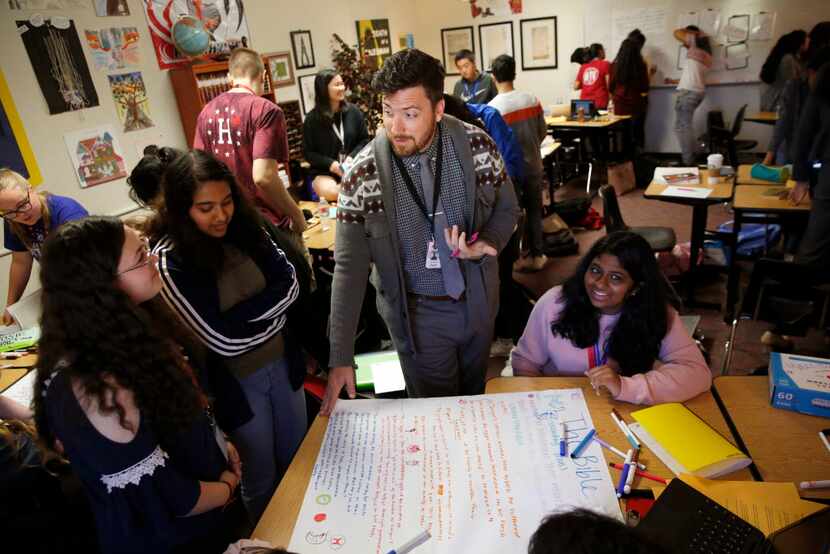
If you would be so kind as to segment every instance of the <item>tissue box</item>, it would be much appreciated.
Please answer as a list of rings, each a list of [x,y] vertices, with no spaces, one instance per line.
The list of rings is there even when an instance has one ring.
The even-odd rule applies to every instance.
[[[790,410],[811,415],[830,418],[830,360],[820,358],[780,353],[770,353],[769,377],[770,389],[770,402],[773,407]]]

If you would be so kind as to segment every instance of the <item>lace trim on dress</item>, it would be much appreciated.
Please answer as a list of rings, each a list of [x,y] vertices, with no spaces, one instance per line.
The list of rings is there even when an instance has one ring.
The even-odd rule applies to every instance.
[[[124,488],[129,484],[138,485],[142,477],[153,475],[157,467],[161,467],[165,466],[165,459],[169,457],[167,453],[162,450],[158,445],[153,452],[141,461],[126,469],[114,474],[106,474],[101,476],[101,480],[107,487],[107,492],[111,493],[113,488]]]

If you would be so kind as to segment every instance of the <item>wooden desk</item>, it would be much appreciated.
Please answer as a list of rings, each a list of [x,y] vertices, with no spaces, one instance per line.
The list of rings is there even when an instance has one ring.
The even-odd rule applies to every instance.
[[[25,376],[29,369],[23,368],[12,368],[8,369],[0,369],[0,394],[4,391],[24,376]]]
[[[690,305],[694,304],[694,281],[697,264],[698,254],[703,245],[708,215],[708,206],[730,200],[733,193],[733,177],[720,177],[718,184],[708,185],[708,170],[700,170],[699,175],[700,185],[682,185],[683,187],[696,188],[707,188],[712,191],[706,199],[665,196],[661,195],[669,185],[652,181],[644,193],[645,198],[683,205],[692,206],[692,217],[690,251],[690,263],[687,275],[687,300]]]
[[[757,123],[769,125],[774,125],[778,120],[778,116],[777,112],[758,112],[744,117],[744,121]]]
[[[309,250],[313,250],[333,252],[336,238],[336,220],[332,219],[322,218],[318,212],[319,208],[319,204],[314,202],[306,201],[301,201],[299,205],[301,209],[309,209],[317,218],[317,223],[310,225],[303,233],[303,240]]]
[[[715,388],[739,434],[765,481],[794,482],[798,485],[800,481],[830,479],[830,453],[817,436],[820,429],[830,427],[830,420],[823,418],[775,408],[769,404],[769,378],[757,376],[723,376],[715,379]],[[801,492],[802,496],[816,498],[830,498],[830,489],[810,489]]]
[[[251,537],[268,541],[275,546],[288,546],[325,433],[328,419],[318,416],[312,426]],[[566,378],[542,378],[508,377],[492,379],[487,383],[486,394],[542,390],[556,388],[581,388],[583,392],[595,426],[599,435],[605,440],[622,450],[628,449],[626,440],[610,417],[610,411],[613,406],[630,422],[630,412],[643,407],[636,405],[616,402],[605,396],[596,396],[586,377]],[[711,393],[705,393],[686,403],[688,407],[731,441],[732,437]],[[649,451],[644,449],[641,461],[647,465],[649,471],[664,477],[673,477],[673,473]],[[751,474],[745,469],[727,476],[731,480],[751,480]],[[614,455],[609,453],[606,457],[609,461],[618,461]]]
[[[751,176],[752,165],[746,164],[738,165],[736,184],[739,185],[757,185],[776,186],[780,186],[783,184],[764,180],[756,179]],[[792,180],[788,180],[786,186],[790,187],[794,186],[794,182]]]
[[[548,127],[560,128],[583,129],[606,129],[628,120],[632,117],[628,115],[616,115],[610,114],[605,116],[601,116],[581,122],[574,120],[570,120],[566,117],[562,116],[549,116],[544,119]]]
[[[735,188],[735,192],[733,204],[734,220],[732,231],[733,254],[730,260],[727,283],[726,318],[727,322],[731,322],[734,306],[737,300],[738,274],[738,267],[736,262],[737,254],[735,248],[744,218],[748,214],[786,215],[808,217],[811,205],[809,198],[794,206],[787,198],[780,198],[776,195],[765,194],[770,190],[778,190],[782,192],[787,190],[787,186],[766,184],[768,186],[748,185],[739,185]]]

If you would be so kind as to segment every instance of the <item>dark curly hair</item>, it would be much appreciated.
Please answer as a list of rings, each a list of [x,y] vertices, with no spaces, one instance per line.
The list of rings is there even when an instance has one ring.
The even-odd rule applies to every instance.
[[[41,262],[42,298],[41,333],[34,399],[35,421],[41,437],[48,446],[54,445],[54,436],[49,426],[44,398],[45,382],[54,370],[60,370],[69,378],[80,383],[86,396],[96,399],[101,413],[117,413],[122,427],[135,431],[125,419],[125,410],[118,404],[108,404],[115,390],[111,381],[132,392],[143,419],[148,421],[164,447],[173,444],[176,436],[190,426],[204,406],[204,398],[194,384],[193,374],[167,333],[162,331],[171,327],[158,319],[158,313],[146,303],[138,306],[116,285],[116,274],[125,239],[124,223],[114,217],[88,217],[66,223],[50,235],[43,247]]]
[[[263,228],[263,221],[260,215],[245,198],[228,166],[208,153],[201,150],[191,150],[180,155],[168,164],[163,174],[164,201],[159,210],[157,228],[162,229],[169,235],[186,264],[215,275],[221,269],[224,258],[223,243],[229,243],[256,261],[268,254],[267,236]],[[198,229],[189,214],[195,193],[206,181],[220,181],[228,184],[234,205],[234,213],[229,223],[226,235],[220,239],[210,237]]]
[[[433,106],[442,99],[444,84],[445,71],[440,61],[426,53],[417,49],[407,49],[395,53],[386,59],[382,67],[373,77],[372,86],[375,90],[385,95],[390,95],[401,90],[418,86],[423,86]]]
[[[573,275],[562,286],[562,300],[565,304],[561,317],[550,326],[553,334],[569,340],[578,347],[586,348],[595,344],[599,339],[599,325],[600,313],[592,304],[585,288],[584,277],[592,262],[604,253],[615,256],[634,281],[638,291],[626,299],[618,320],[608,339],[605,350],[609,357],[618,362],[623,375],[629,376],[649,370],[659,353],[660,345],[668,330],[669,307],[671,302],[667,283],[659,268],[647,241],[638,235],[627,231],[619,231],[607,235],[596,242],[582,259]]]
[[[568,512],[553,514],[545,518],[530,540],[527,554],[667,554],[662,548],[653,544],[639,533],[636,528],[630,528],[615,519],[584,509],[578,509]]]
[[[182,153],[178,150],[170,147],[159,147],[155,145],[148,145],[143,151],[143,156],[132,170],[126,182],[130,188],[129,196],[141,206],[150,207],[159,200],[161,192],[161,180],[163,172],[169,162]]]

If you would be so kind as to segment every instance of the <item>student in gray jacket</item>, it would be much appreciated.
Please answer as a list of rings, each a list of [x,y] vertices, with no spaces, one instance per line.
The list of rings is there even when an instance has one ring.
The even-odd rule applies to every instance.
[[[378,306],[400,358],[409,395],[419,397],[482,393],[498,300],[499,285],[497,255],[512,235],[518,215],[515,193],[495,144],[485,132],[444,114],[443,88],[444,72],[439,61],[416,49],[408,49],[390,56],[373,80],[373,87],[383,94],[383,130],[358,155],[342,183],[338,208],[330,334],[330,376],[321,412],[329,415],[343,386],[354,397],[354,337],[369,270],[372,265],[372,281],[378,292]]]

